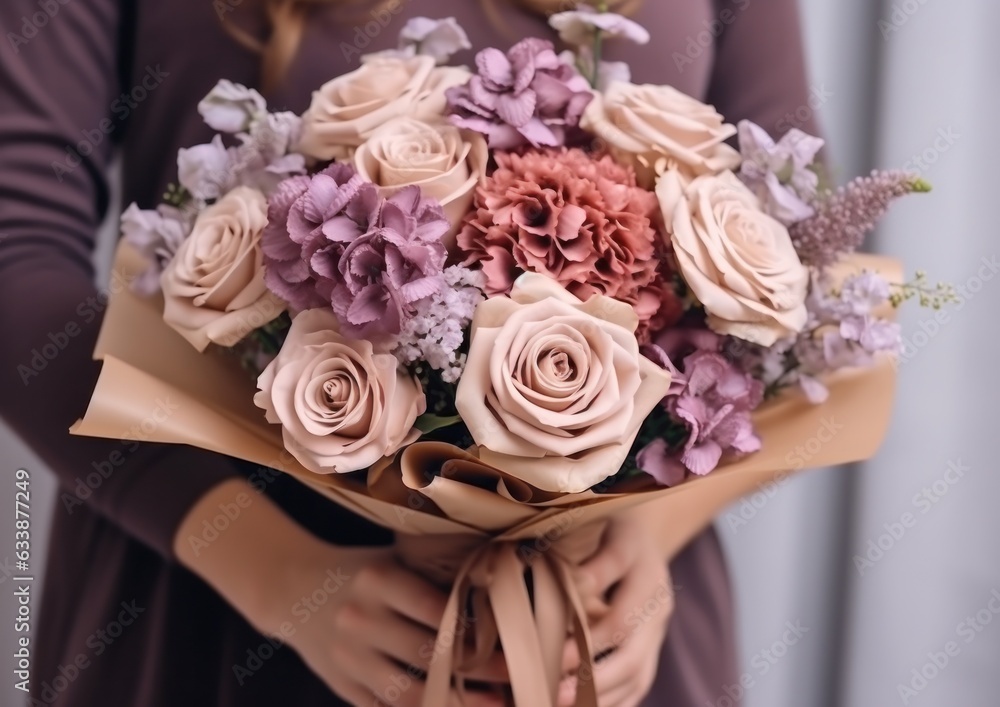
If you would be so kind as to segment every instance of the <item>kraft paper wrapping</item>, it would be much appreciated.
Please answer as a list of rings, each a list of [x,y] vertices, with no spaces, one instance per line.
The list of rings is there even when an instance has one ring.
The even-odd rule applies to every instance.
[[[492,650],[498,637],[509,663],[515,704],[545,707],[555,703],[558,657],[568,629],[584,649],[589,645],[585,610],[570,578],[570,568],[595,550],[602,524],[614,514],[654,500],[672,519],[668,537],[662,539],[673,555],[704,528],[730,503],[791,471],[857,462],[873,456],[886,433],[893,401],[896,368],[890,359],[882,359],[872,368],[842,372],[828,379],[829,399],[816,406],[794,391],[763,404],[753,416],[762,451],[722,466],[710,475],[664,490],[650,481],[633,483],[628,493],[559,495],[540,491],[488,466],[467,452],[439,443],[419,443],[370,470],[366,483],[351,475],[319,475],[306,470],[283,448],[279,426],[270,425],[252,401],[256,383],[225,351],[200,354],[162,321],[162,300],[140,297],[123,287],[112,294],[94,356],[104,364],[88,411],[71,429],[74,434],[119,439],[139,425],[148,441],[191,445],[287,472],[328,498],[400,535],[399,546],[410,564],[442,583],[455,583],[429,675],[426,706],[443,704],[452,679]],[[844,272],[873,269],[898,282],[901,270],[895,260],[858,254],[843,265]],[[145,265],[138,253],[122,242],[117,251],[114,282],[130,282]],[[471,649],[465,637],[469,605],[496,618],[490,623],[479,619]],[[577,705],[597,705],[591,687],[582,681]],[[524,573],[530,567],[531,598]]]

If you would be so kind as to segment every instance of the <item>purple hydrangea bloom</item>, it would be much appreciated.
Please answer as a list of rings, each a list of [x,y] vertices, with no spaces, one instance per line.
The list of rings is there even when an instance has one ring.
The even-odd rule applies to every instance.
[[[577,126],[581,116],[593,97],[587,80],[557,55],[551,42],[530,37],[518,43],[505,54],[496,48],[482,50],[476,57],[477,73],[466,85],[449,89],[447,94],[453,125],[487,135],[492,149],[507,150],[528,144],[535,146],[561,146],[565,144],[567,129]]]
[[[639,467],[665,485],[674,485],[683,479],[688,471],[697,475],[706,475],[717,467],[726,452],[749,453],[760,450],[761,442],[754,432],[750,414],[763,400],[764,385],[741,370],[723,355],[713,350],[698,350],[684,358],[682,367],[683,385],[678,395],[666,397],[664,403],[671,416],[689,428],[689,437],[680,450],[670,450],[665,443],[655,441],[640,452],[637,458]]]
[[[870,366],[878,353],[898,354],[901,344],[901,331],[898,324],[877,315],[876,311],[888,302],[891,294],[889,283],[877,273],[863,272],[845,279],[838,291],[833,291],[823,277],[814,277],[806,304],[809,315],[807,327],[795,338],[787,339],[768,349],[762,349],[742,363],[755,367],[766,384],[799,385],[812,403],[823,403],[829,393],[818,377],[845,368]],[[793,370],[786,370],[789,359],[797,364]]]
[[[764,129],[748,120],[743,120],[738,124],[739,144],[743,159],[740,175],[749,188],[754,191],[769,214],[787,226],[813,216],[814,208],[810,205],[817,195],[818,175],[810,169],[824,143],[822,139],[807,134],[797,129],[790,130],[776,143]]]

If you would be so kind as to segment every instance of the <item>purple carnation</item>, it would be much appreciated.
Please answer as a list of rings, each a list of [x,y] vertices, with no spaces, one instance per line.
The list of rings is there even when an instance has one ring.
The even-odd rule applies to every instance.
[[[406,187],[388,199],[381,196],[377,187],[362,180],[350,166],[335,164],[311,177],[296,177],[283,181],[269,201],[269,223],[262,237],[266,285],[296,311],[330,306],[349,335],[367,338],[379,338],[400,333],[405,322],[414,314],[416,303],[436,293],[444,282],[442,273],[447,254],[442,238],[451,227],[438,201],[421,197],[419,187]]]
[[[587,80],[556,54],[552,42],[530,37],[518,43],[505,54],[494,47],[480,51],[476,58],[478,72],[466,85],[449,89],[447,95],[453,125],[487,135],[491,149],[507,150],[528,144],[535,146],[563,146],[566,141],[566,130],[577,126],[581,116],[593,97]]]
[[[364,182],[349,165],[335,164],[311,177],[297,176],[283,181],[268,200],[268,224],[262,236],[261,244],[265,263],[265,282],[271,291],[286,301],[293,310],[300,311],[329,304],[316,289],[316,276],[309,266],[312,255],[327,244],[327,232],[335,229],[345,207],[358,193]]]
[[[448,252],[441,240],[451,227],[440,204],[432,199],[422,198],[418,186],[407,187],[388,198],[381,198],[375,185],[364,184],[358,194],[345,209],[343,217],[330,222],[325,232],[328,243],[312,255],[309,266],[318,277],[317,289],[332,306],[347,333],[360,337],[399,335],[404,324],[414,313],[416,303],[438,292],[444,282],[442,273]]]

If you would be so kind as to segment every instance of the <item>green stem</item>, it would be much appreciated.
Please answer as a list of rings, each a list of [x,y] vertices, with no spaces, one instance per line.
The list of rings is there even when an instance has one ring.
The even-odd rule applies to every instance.
[[[590,81],[592,88],[597,89],[599,81],[599,74],[602,58],[603,32],[598,29],[595,33],[593,51],[593,63],[591,80]]]

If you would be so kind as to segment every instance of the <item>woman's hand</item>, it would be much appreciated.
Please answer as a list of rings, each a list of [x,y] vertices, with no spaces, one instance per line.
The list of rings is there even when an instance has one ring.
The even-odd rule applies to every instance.
[[[422,704],[424,689],[422,674],[428,670],[434,654],[435,640],[448,597],[442,591],[398,564],[389,549],[340,548],[322,545],[315,556],[293,561],[279,596],[285,596],[285,620],[290,622],[295,632],[287,640],[314,672],[338,695],[355,705],[367,707],[380,703],[418,707]],[[468,675],[469,679],[498,683],[507,682],[505,662],[498,652],[487,666]],[[330,578],[337,578],[325,606],[319,607],[315,615],[307,616],[303,607],[313,594],[327,592]],[[472,706],[503,705],[502,699],[494,695],[472,693],[466,704]],[[293,618],[293,606],[297,608],[298,619]]]
[[[594,668],[599,707],[635,707],[645,698],[655,680],[668,621],[673,609],[673,591],[664,554],[654,539],[652,529],[637,520],[620,517],[611,521],[596,555],[577,569],[577,579],[586,606],[599,606],[606,601],[607,609],[591,618],[590,630],[595,658],[601,657]],[[560,686],[559,707],[571,707],[576,697],[576,672],[581,664],[575,642],[569,641],[564,656],[564,669],[569,675]]]
[[[224,482],[200,499],[182,523],[175,537],[174,547],[180,561],[210,584],[259,631],[287,643],[336,695],[358,707],[387,704],[404,707],[420,707],[425,686],[420,671],[426,672],[434,655],[435,640],[447,599],[442,591],[396,563],[390,548],[341,548],[318,540],[288,517],[277,505],[241,480]],[[484,668],[468,674],[469,679],[490,683],[508,682],[503,656],[498,653]],[[500,706],[504,702],[494,694],[469,692],[465,704],[471,707]],[[204,525],[220,514],[220,509],[229,509],[227,526],[205,542]],[[460,704],[453,694],[447,707]]]

